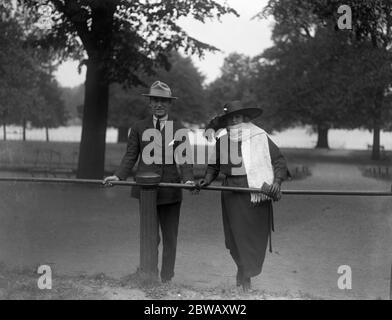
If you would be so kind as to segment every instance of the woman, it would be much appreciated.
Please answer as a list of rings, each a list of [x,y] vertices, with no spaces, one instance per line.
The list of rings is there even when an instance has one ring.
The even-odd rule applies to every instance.
[[[251,120],[261,115],[262,110],[257,108],[243,108],[239,100],[224,104],[224,114],[214,119],[211,123],[211,127],[216,130],[222,128],[226,128],[227,132],[217,139],[215,149],[214,161],[210,161],[204,178],[198,182],[199,188],[207,186],[221,173],[225,176],[223,186],[258,188],[269,191],[267,195],[260,193],[221,192],[223,226],[225,238],[225,244],[238,268],[236,279],[238,286],[242,286],[245,292],[251,288],[251,278],[261,273],[262,267],[264,261],[267,244],[273,228],[272,200],[279,200],[281,195],[280,190],[281,183],[289,176],[286,162],[279,149],[271,140],[265,131],[253,124]]]

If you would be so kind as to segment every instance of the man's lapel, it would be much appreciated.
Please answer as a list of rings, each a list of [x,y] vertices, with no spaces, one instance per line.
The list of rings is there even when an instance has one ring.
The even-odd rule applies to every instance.
[[[153,116],[149,116],[151,117],[146,118],[143,123],[142,127],[141,138],[146,130],[152,129],[156,129],[155,128],[153,120]],[[164,142],[164,129],[162,129],[161,134],[162,134],[162,138],[161,143],[160,143],[154,139],[154,141],[157,145],[157,147],[162,148],[162,146]]]
[[[144,131],[148,129],[154,128],[153,118],[151,115],[150,117],[146,118],[143,123],[142,133],[142,135]]]
[[[151,117],[145,118],[141,123],[141,124],[139,128],[140,132],[139,140],[140,138],[140,143],[142,143],[142,139],[143,135],[146,130],[154,128],[152,116]]]

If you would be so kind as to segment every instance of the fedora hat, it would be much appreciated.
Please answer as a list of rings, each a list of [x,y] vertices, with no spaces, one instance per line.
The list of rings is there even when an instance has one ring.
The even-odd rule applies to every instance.
[[[263,109],[252,107],[254,108],[244,107],[240,101],[236,100],[237,101],[231,101],[224,104],[223,109],[223,114],[214,118],[212,121],[214,123],[209,127],[224,127],[227,125],[227,121],[231,116],[236,115],[242,115],[248,117],[250,120],[258,117],[263,113]]]
[[[165,83],[160,81],[155,81],[151,86],[148,94],[141,94],[144,96],[151,97],[155,97],[171,99],[177,99],[177,97],[173,97],[172,94],[170,87]]]

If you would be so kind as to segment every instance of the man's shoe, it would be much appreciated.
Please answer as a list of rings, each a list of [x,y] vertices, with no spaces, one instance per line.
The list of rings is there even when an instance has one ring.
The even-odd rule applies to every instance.
[[[167,278],[161,278],[161,282],[164,283],[170,283],[171,281],[171,279]]]

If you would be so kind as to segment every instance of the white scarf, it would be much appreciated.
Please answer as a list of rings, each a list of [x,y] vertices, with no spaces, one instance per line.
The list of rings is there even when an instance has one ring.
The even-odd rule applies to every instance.
[[[243,164],[247,175],[248,186],[251,188],[255,188],[260,189],[264,183],[271,185],[274,179],[274,173],[270,155],[267,132],[250,122],[247,123],[241,123],[237,125],[231,126],[228,129],[230,140],[237,142],[242,141],[241,148]],[[260,201],[270,200],[269,196],[259,193],[251,193],[251,202],[256,203]]]

